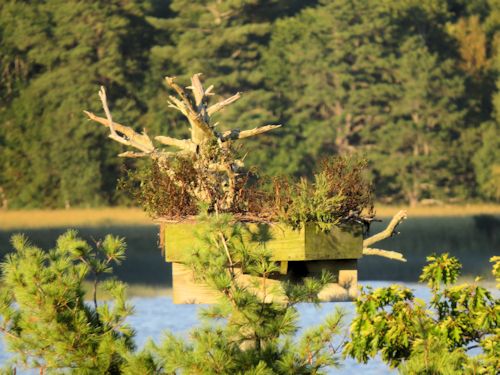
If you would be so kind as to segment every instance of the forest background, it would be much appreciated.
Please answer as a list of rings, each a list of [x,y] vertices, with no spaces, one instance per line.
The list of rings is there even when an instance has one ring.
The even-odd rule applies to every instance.
[[[101,113],[97,92],[100,84],[106,87],[114,120],[154,134],[182,137],[189,129],[176,112],[167,107],[168,92],[162,82],[165,75],[176,75],[182,84],[194,73],[203,72],[207,85],[215,84],[217,97],[225,97],[242,90],[243,98],[219,115],[220,128],[249,128],[268,123],[284,123],[283,127],[248,144],[246,165],[257,165],[263,175],[310,175],[319,159],[329,155],[360,154],[367,158],[378,201],[415,204],[429,199],[445,202],[500,201],[500,0],[324,0],[320,1],[282,0],[167,0],[25,1],[3,0],[0,4],[0,198],[2,208],[33,208],[84,207],[132,204],[124,192],[116,189],[117,178],[140,162],[116,158],[121,146],[107,140],[107,130],[87,121],[83,109]]]

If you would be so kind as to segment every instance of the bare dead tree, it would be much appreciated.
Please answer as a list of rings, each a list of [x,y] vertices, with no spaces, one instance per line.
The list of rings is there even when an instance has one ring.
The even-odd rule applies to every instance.
[[[181,112],[189,123],[191,134],[191,139],[178,139],[163,135],[155,136],[154,140],[162,146],[171,146],[180,150],[176,152],[171,152],[155,145],[145,129],[140,134],[130,127],[114,122],[108,104],[105,90],[103,86],[98,93],[107,118],[100,117],[85,110],[86,115],[92,120],[104,125],[110,129],[109,137],[119,143],[132,147],[136,151],[127,151],[119,154],[120,157],[135,158],[148,157],[156,161],[161,166],[165,166],[165,173],[170,173],[167,166],[169,158],[178,157],[190,157],[199,178],[198,183],[193,186],[185,186],[195,198],[216,210],[231,210],[236,203],[237,189],[241,182],[244,164],[242,160],[236,158],[235,153],[231,149],[231,142],[259,135],[280,127],[282,125],[267,125],[248,130],[235,129],[223,132],[219,132],[216,128],[217,123],[212,122],[212,116],[236,101],[241,97],[240,93],[213,104],[209,105],[209,97],[214,95],[212,86],[205,89],[200,79],[201,73],[191,76],[191,85],[185,89],[176,83],[175,77],[165,77],[166,84],[177,93],[169,97],[169,106]],[[214,188],[218,191],[214,194]]]
[[[236,157],[231,148],[232,142],[262,134],[280,127],[282,125],[267,125],[248,130],[235,129],[219,132],[216,128],[217,123],[212,122],[212,116],[242,97],[240,93],[210,105],[209,97],[214,95],[212,86],[205,89],[200,79],[201,73],[191,76],[191,86],[184,88],[175,82],[175,77],[165,77],[166,84],[178,95],[169,97],[169,106],[181,112],[187,120],[191,131],[191,139],[178,139],[163,135],[153,137],[160,146],[155,145],[145,129],[140,134],[131,127],[114,122],[109,108],[105,88],[101,87],[99,95],[106,117],[101,117],[84,110],[89,119],[108,127],[110,131],[109,137],[117,142],[135,149],[121,153],[119,157],[135,158],[148,157],[157,162],[160,167],[164,165],[164,172],[169,174],[168,163],[169,159],[177,157],[186,157],[191,158],[199,180],[194,186],[185,186],[195,198],[217,211],[230,211],[236,204],[238,186],[242,185],[244,162]],[[400,211],[393,218],[385,230],[363,241],[363,254],[380,256],[401,261],[406,261],[402,254],[397,252],[371,248],[373,244],[396,234],[396,228],[406,217],[406,211]],[[180,149],[176,152],[166,151],[161,145]],[[215,195],[214,188],[218,190]]]

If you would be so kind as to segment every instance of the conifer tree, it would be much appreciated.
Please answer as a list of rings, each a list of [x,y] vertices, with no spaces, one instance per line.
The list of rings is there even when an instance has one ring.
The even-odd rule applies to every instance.
[[[267,76],[277,97],[277,104],[289,131],[285,148],[280,142],[280,148],[288,155],[279,158],[283,163],[280,167],[303,172],[311,168],[307,162],[316,161],[324,153],[335,153],[344,154],[353,152],[355,147],[365,142],[362,133],[368,134],[385,122],[388,102],[391,96],[391,73],[392,53],[390,45],[394,42],[392,35],[393,29],[385,7],[377,2],[359,0],[353,1],[334,0],[321,2],[318,7],[305,9],[298,16],[278,21],[265,57]],[[290,148],[298,149],[291,156],[288,152]]]
[[[170,6],[173,13],[172,18],[162,23],[163,30],[172,34],[171,43],[155,47],[154,51],[160,61],[163,56],[164,65],[169,65],[168,71],[185,81],[194,73],[202,72],[207,80],[207,86],[213,84],[217,89],[216,98],[220,99],[241,91],[243,95],[240,101],[217,114],[220,129],[225,130],[231,128],[232,124],[244,124],[244,129],[256,127],[264,121],[274,122],[278,119],[271,94],[266,90],[267,82],[270,78],[262,68],[262,56],[264,48],[268,43],[275,20],[295,13],[300,9],[316,1],[252,0],[237,1],[231,0],[216,1],[210,0],[173,0]],[[249,165],[262,165],[265,171],[271,170],[272,166],[264,153],[250,151],[247,160]],[[171,113],[166,113],[162,121],[168,118],[169,133],[175,135],[184,135],[179,133],[178,118],[172,117]],[[263,149],[259,145],[271,142],[266,135],[256,140],[251,140],[249,146],[244,149]],[[151,101],[161,108],[166,99],[163,88],[159,88],[158,93]]]
[[[303,285],[286,284],[282,287],[272,280],[272,274],[279,271],[270,254],[262,248],[252,249],[242,239],[243,226],[235,224],[230,216],[221,215],[206,218],[208,227],[200,236],[204,243],[188,257],[188,263],[197,279],[220,293],[220,302],[200,310],[201,326],[192,330],[188,340],[167,333],[163,342],[153,346],[149,356],[145,355],[131,365],[131,371],[137,371],[149,363],[155,363],[155,370],[163,374],[175,373],[190,374],[232,374],[236,373],[255,374],[320,374],[327,369],[337,365],[339,351],[342,346],[342,340],[333,341],[341,330],[344,313],[338,310],[332,314],[321,324],[308,330],[297,340],[294,336],[298,330],[297,322],[298,316],[296,305],[300,302],[318,302],[318,293],[331,279],[331,275],[324,273],[320,279],[306,279]],[[254,277],[253,281],[243,283],[242,277],[247,279]],[[251,276],[241,276],[242,271]]]
[[[121,239],[108,236],[94,249],[70,231],[59,238],[55,249],[45,252],[29,244],[25,236],[15,236],[12,241],[15,250],[2,265],[2,287],[0,297],[1,331],[5,338],[8,350],[15,354],[9,365],[12,370],[21,366],[40,369],[40,373],[72,371],[78,373],[145,374],[197,373],[202,374],[222,373],[277,374],[319,374],[326,369],[337,366],[343,341],[337,336],[342,328],[344,313],[338,310],[316,327],[309,329],[296,339],[298,315],[296,305],[301,302],[318,303],[318,294],[325,285],[332,281],[332,275],[325,273],[318,279],[307,279],[299,285],[277,283],[271,276],[280,270],[269,253],[261,247],[251,248],[242,238],[244,227],[235,223],[230,215],[200,217],[208,225],[207,230],[199,234],[204,243],[187,257],[187,262],[197,277],[219,293],[221,297],[218,303],[200,310],[202,325],[192,330],[189,340],[167,333],[160,344],[148,343],[140,352],[134,352],[133,331],[124,321],[132,312],[132,307],[125,301],[125,285],[116,281],[107,281],[101,284],[98,278],[104,273],[111,272],[111,264],[123,260],[125,244]],[[85,301],[83,285],[87,277],[95,278],[93,302]],[[114,298],[112,303],[98,302],[97,290],[106,290]]]
[[[482,125],[480,139],[480,146],[474,156],[474,162],[476,178],[479,190],[483,197],[498,201],[500,198],[500,141],[498,135],[500,132],[500,78],[497,78],[497,90],[493,97],[494,113],[494,120],[487,122]],[[495,60],[494,59],[497,77],[500,77],[500,49]]]
[[[109,235],[94,248],[78,237],[76,231],[69,231],[58,239],[56,247],[49,252],[45,252],[29,243],[23,235],[17,235],[12,238],[14,250],[2,265],[0,301],[0,313],[2,317],[0,329],[4,336],[7,349],[14,354],[8,365],[17,368],[39,369],[40,373],[72,371],[79,373],[100,373],[119,374],[125,362],[125,357],[133,348],[133,331],[124,319],[132,313],[132,308],[125,300],[125,285],[112,279],[101,285],[98,277],[103,274],[111,272],[113,263],[118,263],[123,259],[125,247],[123,240]],[[94,279],[93,303],[85,302],[84,283],[88,276]],[[99,285],[113,297],[113,303],[97,303],[97,289]]]
[[[96,204],[110,201],[118,167],[107,154],[113,151],[108,147],[101,147],[98,136],[83,124],[82,104],[94,109],[99,106],[91,94],[96,83],[105,83],[112,91],[118,102],[125,96],[134,106],[126,109],[123,114],[133,118],[140,115],[140,102],[134,96],[140,85],[147,58],[146,50],[153,28],[146,23],[143,10],[136,0],[107,2],[56,1],[28,4],[15,1],[4,2],[0,7],[2,23],[2,45],[6,44],[12,52],[1,61],[12,72],[4,86],[27,76],[27,82],[17,85],[6,111],[0,114],[2,121],[3,146],[1,151],[2,169],[6,192],[13,206],[31,206],[60,207],[66,205]]]
[[[464,175],[463,164],[459,153],[454,152],[460,148],[460,131],[463,124],[463,112],[457,107],[463,91],[463,81],[459,76],[450,60],[440,61],[439,56],[430,52],[421,38],[415,37],[408,40],[402,45],[394,76],[399,89],[393,102],[389,122],[379,129],[373,155],[375,165],[383,179],[394,182],[396,188],[394,192],[401,191],[410,204],[415,204],[422,198],[437,198],[448,195],[456,195],[458,191],[453,191],[457,184],[455,177]],[[399,155],[398,159],[393,157]]]

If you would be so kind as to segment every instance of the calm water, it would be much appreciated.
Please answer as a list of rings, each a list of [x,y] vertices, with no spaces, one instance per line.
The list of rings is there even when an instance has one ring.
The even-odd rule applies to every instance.
[[[360,280],[365,280],[362,284],[378,287],[388,285],[390,281],[397,281],[414,289],[418,297],[428,300],[429,295],[427,289],[415,283],[425,262],[425,257],[433,252],[449,252],[458,257],[464,266],[463,272],[465,276],[481,275],[490,277],[491,267],[488,259],[494,255],[500,255],[500,217],[488,216],[474,216],[454,218],[423,218],[409,219],[400,226],[400,235],[377,244],[377,247],[391,250],[402,251],[408,259],[407,264],[376,257],[366,257],[360,260],[359,267]],[[126,238],[128,246],[127,259],[116,271],[117,276],[129,283],[163,287],[171,285],[170,268],[163,260],[158,245],[157,227],[153,226],[133,227],[79,228],[80,234],[90,241],[97,240],[109,232]],[[163,330],[168,330],[178,333],[185,333],[198,322],[196,314],[197,307],[192,305],[174,305],[169,297],[161,297],[149,298],[137,297],[132,299],[136,309],[136,314],[130,318],[130,322],[137,332],[137,342],[140,348],[149,338],[159,342]],[[348,311],[351,318],[354,312],[353,303],[325,303],[318,309],[306,304],[300,306],[301,327],[306,328],[321,322],[323,318],[335,308],[340,307]],[[393,373],[380,361],[376,359],[365,365],[360,365],[351,360],[342,361],[342,367],[331,371],[332,373],[345,374],[361,373],[366,374],[388,374]],[[64,232],[67,228],[28,230],[23,231],[33,243],[43,248],[54,247],[56,237]],[[9,239],[12,234],[20,231],[0,231],[0,255],[3,256],[10,248]],[[373,234],[385,226],[385,222],[372,225]],[[4,362],[7,357],[0,342],[0,362]],[[350,324],[347,318],[346,325]]]
[[[137,297],[131,299],[136,311],[135,315],[129,318],[129,322],[137,331],[136,341],[139,348],[151,339],[157,342],[161,341],[163,332],[168,331],[182,335],[186,335],[198,322],[196,305],[174,305],[170,297],[143,298]],[[308,304],[299,305],[300,319],[299,324],[300,328],[299,334],[305,329],[321,323],[327,315],[333,312],[335,308],[340,308],[348,313],[343,326],[348,326],[354,314],[354,304],[347,302],[341,303],[324,303],[318,308]],[[398,373],[389,369],[380,359],[376,358],[367,364],[359,364],[352,359],[340,360],[341,364],[339,368],[331,369],[330,373],[346,375],[359,374],[375,375],[390,374]],[[420,285],[410,283],[404,284],[415,289],[417,297],[429,300],[428,290]],[[0,340],[0,364],[8,360],[8,353],[3,351],[3,342]],[[389,282],[367,281],[362,284],[378,287],[387,286]],[[17,374],[37,374],[34,372],[22,371],[18,370]]]

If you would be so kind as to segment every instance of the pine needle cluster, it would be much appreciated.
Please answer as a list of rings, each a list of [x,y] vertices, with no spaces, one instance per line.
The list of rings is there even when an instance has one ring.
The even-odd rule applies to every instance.
[[[140,351],[135,351],[133,329],[124,321],[134,311],[125,299],[125,285],[116,281],[100,282],[100,275],[111,272],[111,265],[124,259],[124,241],[109,235],[93,248],[72,230],[60,237],[55,248],[47,253],[31,245],[24,236],[14,236],[12,242],[15,250],[2,265],[0,301],[0,328],[12,357],[4,371],[14,374],[17,368],[38,369],[40,373],[133,374],[321,374],[339,365],[341,353],[364,363],[377,355],[402,374],[495,374],[500,366],[499,301],[486,289],[474,283],[455,285],[461,266],[456,258],[446,255],[428,257],[429,264],[423,269],[421,280],[429,285],[431,293],[430,304],[418,299],[410,289],[395,285],[374,290],[366,288],[356,302],[356,312],[347,341],[340,337],[344,312],[337,310],[318,325],[299,335],[297,304],[304,302],[318,303],[318,292],[331,280],[331,275],[325,273],[318,279],[305,279],[303,284],[281,284],[273,282],[279,270],[266,250],[251,247],[243,240],[245,227],[235,223],[234,217],[227,215],[205,217],[209,229],[200,235],[205,244],[193,251],[187,262],[194,274],[221,294],[218,303],[200,309],[201,325],[191,330],[188,337],[165,333],[163,341],[158,344],[150,342]],[[94,277],[95,284],[107,289],[113,298],[112,303],[97,302],[96,289],[93,302],[84,301],[83,282]],[[499,280],[500,257],[493,257],[493,273]],[[481,347],[481,353],[474,356],[468,351]]]
[[[0,330],[4,335],[7,350],[14,354],[10,364],[19,364],[26,368],[39,369],[40,374],[47,372],[79,371],[79,373],[101,373],[118,374],[125,361],[125,354],[134,348],[133,340],[134,331],[124,320],[134,311],[125,298],[125,285],[115,280],[100,283],[98,277],[104,273],[111,273],[111,264],[120,262],[124,258],[125,245],[124,240],[108,235],[95,249],[78,237],[76,231],[69,231],[58,239],[56,247],[52,250],[45,252],[29,243],[25,236],[17,235],[11,239],[15,251],[8,256],[1,269],[0,314],[2,318],[0,326]],[[94,278],[94,286],[101,285],[112,297],[112,303],[97,303],[96,289],[94,289],[94,304],[84,301],[84,283],[87,278]]]
[[[275,194],[276,210],[278,219],[296,228],[307,222],[314,222],[323,230],[328,230],[334,225],[344,222],[363,220],[363,210],[369,219],[373,216],[373,198],[371,185],[366,178],[365,173],[367,163],[366,160],[353,157],[333,157],[322,161],[319,171],[315,174],[311,183],[305,177],[294,183],[282,178],[275,180],[274,190]]]
[[[230,216],[222,215],[208,219],[209,227],[202,235],[205,245],[196,250],[187,261],[195,276],[220,293],[219,303],[201,309],[200,316],[203,324],[190,332],[189,339],[166,334],[164,341],[150,352],[152,358],[166,373],[203,374],[320,374],[327,368],[338,365],[341,343],[334,347],[334,340],[341,331],[344,312],[337,310],[321,324],[309,330],[296,340],[298,321],[297,304],[301,302],[318,302],[317,294],[332,278],[325,273],[320,279],[310,279],[300,286],[289,284],[282,287],[271,282],[279,270],[267,251],[260,249],[249,249],[242,239],[243,226],[233,224],[234,220]],[[249,282],[242,282],[242,271],[251,276]]]

